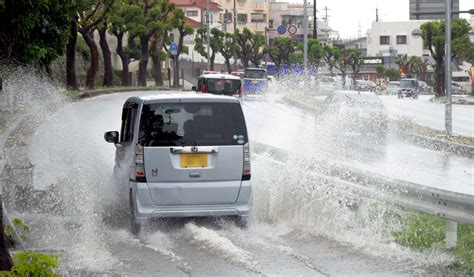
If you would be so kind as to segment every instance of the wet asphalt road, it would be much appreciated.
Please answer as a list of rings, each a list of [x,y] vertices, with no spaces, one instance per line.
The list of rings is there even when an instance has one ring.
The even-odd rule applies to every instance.
[[[397,97],[392,95],[385,95],[381,97],[388,110],[389,115],[393,117],[400,116],[405,116],[413,120],[420,125],[440,130],[445,130],[445,105],[440,103],[433,103],[428,100],[435,96],[431,95],[420,95],[418,99],[397,99]],[[452,105],[452,126],[453,134],[474,137],[474,105]]]
[[[362,206],[355,210],[340,205],[339,197],[345,192],[338,189],[338,181],[306,171],[297,161],[276,161],[263,155],[253,155],[254,223],[246,230],[239,229],[229,220],[198,219],[157,221],[149,222],[140,237],[135,237],[128,231],[128,216],[117,196],[119,189],[110,181],[114,160],[114,146],[103,141],[103,131],[120,129],[120,116],[122,104],[128,96],[148,93],[131,93],[107,95],[67,105],[38,128],[28,152],[33,167],[33,187],[38,190],[53,190],[59,197],[55,207],[61,207],[54,213],[21,213],[15,214],[30,223],[33,230],[29,246],[38,249],[56,252],[62,256],[61,264],[64,271],[118,275],[150,275],[243,276],[253,275],[296,276],[405,276],[435,273],[442,273],[450,258],[440,253],[428,256],[401,249],[384,232],[394,227],[370,216],[373,205]],[[331,147],[317,147],[318,144],[330,145],[329,141],[314,141],[314,117],[280,103],[258,101],[243,104],[251,139],[273,146],[292,150],[296,153],[316,154],[328,159],[374,169],[381,173],[415,181],[422,180],[431,175],[429,169],[439,173],[431,179],[463,188],[464,180],[473,177],[465,159],[415,147],[389,136],[383,150],[368,147],[350,148],[343,157],[330,152]],[[429,166],[428,172],[420,173],[419,166]],[[382,214],[385,207],[374,212]]]

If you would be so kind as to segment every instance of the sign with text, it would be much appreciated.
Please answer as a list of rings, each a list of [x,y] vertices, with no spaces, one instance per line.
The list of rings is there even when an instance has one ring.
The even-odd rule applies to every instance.
[[[368,65],[382,65],[384,64],[384,60],[383,57],[364,57],[362,58],[363,64]]]

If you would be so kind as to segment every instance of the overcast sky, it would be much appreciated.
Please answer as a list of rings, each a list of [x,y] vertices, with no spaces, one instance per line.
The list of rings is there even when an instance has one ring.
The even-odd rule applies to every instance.
[[[404,21],[409,19],[409,0],[317,0],[316,6],[319,11],[317,17],[321,18],[325,16],[324,6],[328,6],[328,18],[330,27],[339,32],[341,38],[354,38],[358,36],[358,26],[360,22],[362,36],[365,36],[367,29],[369,29],[376,16],[376,9],[378,6],[379,12],[379,20],[384,21]],[[460,10],[474,9],[474,0],[460,0]],[[298,3],[298,0],[290,0],[291,2]],[[464,15],[463,18],[469,18],[469,15]]]

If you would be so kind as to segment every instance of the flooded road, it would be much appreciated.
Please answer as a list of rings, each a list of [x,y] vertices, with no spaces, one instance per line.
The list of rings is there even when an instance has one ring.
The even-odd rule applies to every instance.
[[[130,93],[106,95],[67,105],[37,128],[28,151],[28,157],[33,166],[32,186],[36,190],[57,194],[56,201],[39,203],[46,207],[43,211],[12,213],[30,224],[33,231],[28,246],[36,249],[60,253],[62,271],[119,275],[187,275],[204,276],[215,275],[238,276],[248,275],[283,276],[293,275],[304,276],[381,276],[409,276],[443,272],[452,258],[441,253],[417,254],[397,246],[389,234],[397,227],[397,219],[387,222],[386,213],[398,209],[367,199],[358,199],[356,206],[347,204],[345,198],[353,199],[342,181],[309,170],[301,158],[309,155],[372,170],[390,177],[405,178],[411,181],[424,181],[431,170],[439,175],[430,178],[455,189],[466,190],[464,181],[473,176],[464,159],[412,146],[391,136],[381,148],[366,146],[352,149],[343,156],[335,154],[326,140],[318,139],[314,116],[288,106],[278,100],[250,102],[243,105],[250,136],[253,140],[293,152],[293,156],[284,162],[263,154],[253,154],[252,179],[254,194],[253,224],[246,230],[239,229],[231,220],[194,219],[158,220],[149,222],[140,236],[135,238],[130,232],[127,208],[118,196],[119,188],[111,181],[115,147],[103,141],[104,131],[120,130],[120,116],[123,103],[128,96],[151,93]],[[420,173],[420,167],[430,167]]]

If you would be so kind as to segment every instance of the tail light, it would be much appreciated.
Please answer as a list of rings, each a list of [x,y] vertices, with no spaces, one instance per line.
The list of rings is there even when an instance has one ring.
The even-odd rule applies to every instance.
[[[207,91],[207,89],[205,85],[203,83],[202,88],[202,93],[206,93]]]
[[[135,178],[137,182],[146,182],[146,179],[144,165],[144,155],[143,146],[139,144],[137,144],[135,150]]]
[[[251,168],[250,153],[250,149],[248,141],[245,145],[244,143],[243,152],[243,170],[242,179],[243,181],[252,179],[251,178]]]

